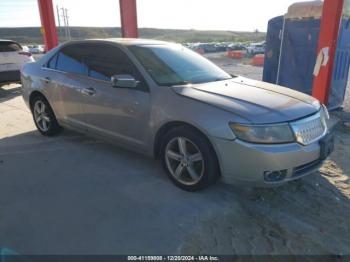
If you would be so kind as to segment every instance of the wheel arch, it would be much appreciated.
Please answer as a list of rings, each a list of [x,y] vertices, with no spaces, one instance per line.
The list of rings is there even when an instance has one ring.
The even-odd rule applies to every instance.
[[[172,130],[176,128],[182,127],[186,127],[194,130],[199,133],[203,135],[214,152],[215,154],[216,159],[218,162],[220,167],[220,161],[218,153],[215,147],[211,141],[210,140],[207,134],[199,128],[193,125],[186,122],[180,121],[172,121],[170,122],[164,123],[158,130],[155,136],[153,148],[153,154],[155,158],[158,158],[160,154],[162,144],[162,140],[167,133]]]
[[[37,90],[34,90],[34,91],[30,93],[29,98],[29,105],[31,110],[32,110],[34,105],[33,104],[35,98],[40,96],[44,98],[45,98],[46,101],[48,101],[45,95],[41,92]]]

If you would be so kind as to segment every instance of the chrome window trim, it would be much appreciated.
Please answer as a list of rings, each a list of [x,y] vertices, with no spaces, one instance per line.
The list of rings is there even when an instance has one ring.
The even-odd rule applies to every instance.
[[[71,74],[80,77],[87,78],[85,79],[101,82],[106,84],[110,84],[113,89],[112,84],[110,81],[107,81],[92,77],[87,75],[70,72],[67,72],[42,66],[41,69],[51,71],[60,73],[65,74]],[[150,93],[150,91],[148,87],[147,90],[142,90],[135,88],[128,88],[131,90],[147,93]]]
[[[71,74],[76,76],[83,77],[89,79],[96,80],[94,81],[99,81],[104,83],[108,83],[112,84],[111,83],[110,81],[103,80],[89,76],[84,74],[80,74],[76,73],[63,71],[59,70],[46,67],[43,66],[41,69],[52,71],[65,74]]]
[[[102,83],[111,84],[111,81],[108,81],[96,78],[88,75],[88,73],[86,74],[81,74],[72,72],[68,72],[55,69],[51,68],[48,67],[48,64],[53,57],[61,52],[64,47],[71,46],[77,44],[91,44],[90,42],[86,42],[82,41],[78,43],[68,43],[62,46],[47,59],[45,63],[41,65],[41,69],[52,71],[65,74],[70,74],[92,80],[101,82]],[[147,86],[148,87],[144,90],[136,88],[129,88],[132,90],[138,91],[146,93],[151,93],[150,90],[150,85],[143,74],[141,73],[139,68],[130,57],[130,56],[121,46],[106,42],[103,42],[97,41],[97,44],[106,45],[116,48],[123,53],[124,53],[129,60],[132,66],[136,67],[135,68],[143,79],[144,82]],[[56,65],[57,67],[57,63],[56,61]]]

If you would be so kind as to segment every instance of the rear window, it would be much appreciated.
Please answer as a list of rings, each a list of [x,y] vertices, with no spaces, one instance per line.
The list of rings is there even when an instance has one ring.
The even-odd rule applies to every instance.
[[[88,70],[86,64],[84,63],[84,59],[86,55],[85,49],[83,45],[71,45],[66,47],[65,47],[58,53],[57,62],[53,61],[51,61],[56,63],[56,69],[65,72],[80,74],[84,75],[85,73],[86,75]],[[52,65],[50,63],[49,67],[54,65]]]
[[[13,42],[9,42],[5,41],[7,42],[0,42],[0,52],[7,52],[20,51],[22,50],[21,46],[17,43]]]

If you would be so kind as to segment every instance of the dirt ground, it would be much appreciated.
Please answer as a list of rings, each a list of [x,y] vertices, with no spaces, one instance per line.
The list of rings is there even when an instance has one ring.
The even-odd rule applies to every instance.
[[[349,130],[337,130],[337,136],[336,151],[318,173],[303,179],[275,189],[255,189],[227,188],[226,197],[237,200],[222,206],[221,212],[214,211],[208,217],[195,221],[200,225],[199,229],[188,237],[182,247],[182,253],[242,254],[334,254],[350,254],[350,184],[349,179],[350,169],[349,160],[350,134]]]
[[[150,254],[241,254],[325,254],[350,255],[350,128],[344,123],[350,120],[350,97],[348,92],[343,111],[334,112],[332,116],[341,122],[335,127],[336,145],[335,151],[319,172],[302,179],[274,189],[256,189],[218,184],[205,191],[193,194],[178,190],[169,182],[164,173],[154,161],[92,139],[66,132],[54,139],[43,138],[36,132],[30,115],[19,95],[19,85],[0,87],[0,247],[7,247],[23,254],[123,254],[127,253]],[[230,72],[261,80],[262,68],[241,64],[216,53],[208,57]]]

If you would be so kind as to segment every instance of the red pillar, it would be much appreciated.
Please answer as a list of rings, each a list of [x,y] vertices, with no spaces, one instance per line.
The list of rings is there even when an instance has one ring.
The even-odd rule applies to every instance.
[[[138,37],[137,16],[137,11],[136,0],[120,0],[120,7],[121,25],[122,37],[127,38],[136,38]]]
[[[329,61],[325,66],[321,66],[317,76],[314,77],[313,86],[313,90],[312,95],[323,103],[327,105],[331,86],[333,70],[338,39],[339,29],[341,21],[343,7],[344,5],[344,0],[324,0],[323,11],[321,21],[320,34],[318,48],[318,53],[324,48],[329,47]]]
[[[41,21],[41,30],[43,35],[45,46],[45,51],[48,51],[58,45],[58,40],[55,22],[54,10],[53,7],[52,0],[38,0],[38,3]]]

